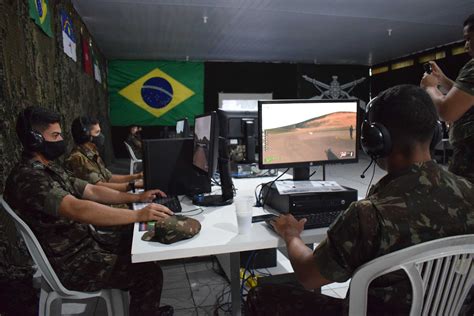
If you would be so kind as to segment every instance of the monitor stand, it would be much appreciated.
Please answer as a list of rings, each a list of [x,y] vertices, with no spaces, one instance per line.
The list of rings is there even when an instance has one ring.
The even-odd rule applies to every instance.
[[[213,207],[220,206],[229,205],[233,203],[233,198],[225,200],[223,196],[224,195],[209,195],[207,196],[195,196],[193,199],[193,204],[198,206]]]
[[[310,167],[294,167],[293,170],[293,180],[296,181],[306,180],[310,180]],[[323,172],[321,181],[325,181],[326,172],[325,168],[325,164],[323,164],[322,167],[322,172]]]

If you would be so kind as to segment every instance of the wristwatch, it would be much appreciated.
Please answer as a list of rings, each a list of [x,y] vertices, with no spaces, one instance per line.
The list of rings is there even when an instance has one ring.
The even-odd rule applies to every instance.
[[[131,181],[128,183],[127,190],[127,191],[131,191],[135,192],[136,187],[135,186],[135,181]]]

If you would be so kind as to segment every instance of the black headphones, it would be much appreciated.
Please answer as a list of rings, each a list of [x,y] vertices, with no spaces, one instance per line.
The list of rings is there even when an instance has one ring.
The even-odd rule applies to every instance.
[[[79,124],[78,128],[72,128],[71,132],[72,132],[74,139],[77,144],[83,144],[90,141],[91,134],[90,133],[90,126],[86,124],[84,124],[82,116],[79,116],[78,119]],[[90,119],[86,118],[84,118],[88,121]]]
[[[27,111],[26,109],[21,112],[20,117],[22,121],[21,124],[23,125],[21,129],[23,129],[24,135],[22,142],[23,145],[27,151],[34,152],[40,151],[42,149],[44,142],[44,138],[41,133],[33,129],[31,125],[31,119],[32,111]]]
[[[392,149],[392,141],[391,136],[387,128],[383,124],[376,122],[371,122],[370,117],[370,112],[377,97],[369,102],[366,107],[365,117],[361,127],[361,146],[365,153],[366,153],[373,159],[383,158],[389,155]],[[442,124],[438,119],[430,145],[430,149],[432,149],[442,140]]]

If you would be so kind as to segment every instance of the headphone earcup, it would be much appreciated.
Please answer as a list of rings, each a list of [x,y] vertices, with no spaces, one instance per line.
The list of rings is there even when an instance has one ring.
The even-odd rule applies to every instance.
[[[38,132],[33,130],[30,130],[26,132],[26,142],[25,146],[27,150],[33,152],[40,151],[42,148],[44,143],[44,139],[42,135]]]
[[[361,145],[364,152],[374,159],[379,158],[385,157],[390,154],[392,147],[392,143],[390,134],[386,127],[376,122],[374,123],[370,123],[367,121],[363,121],[361,128]]]
[[[430,145],[430,149],[433,150],[439,142],[441,142],[443,135],[443,129],[442,124],[438,119],[436,122],[436,126],[433,135]]]

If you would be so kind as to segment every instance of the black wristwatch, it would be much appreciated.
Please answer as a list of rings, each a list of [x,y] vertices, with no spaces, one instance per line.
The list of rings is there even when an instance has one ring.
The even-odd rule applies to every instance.
[[[131,181],[128,183],[127,190],[127,191],[131,191],[135,192],[136,187],[135,186],[135,181]]]

